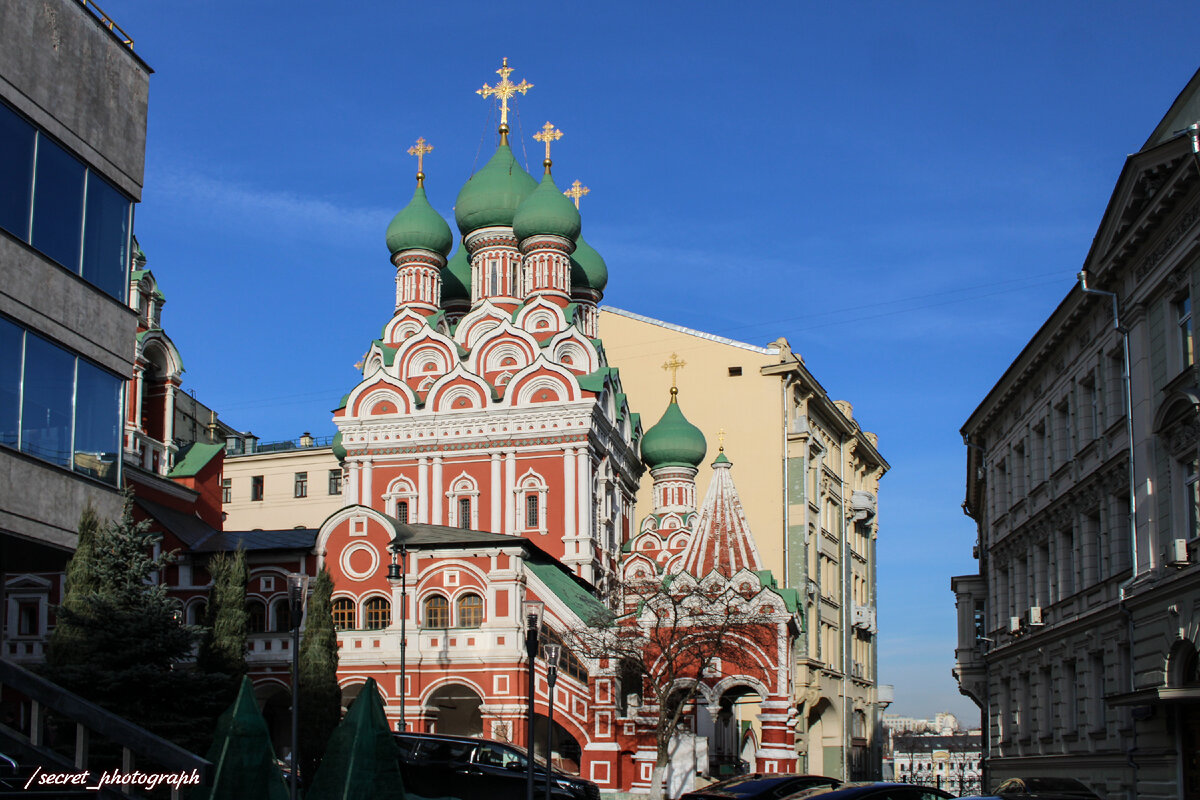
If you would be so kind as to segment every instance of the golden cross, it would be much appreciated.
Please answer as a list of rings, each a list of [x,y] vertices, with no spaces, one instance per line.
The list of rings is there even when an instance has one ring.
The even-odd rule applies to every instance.
[[[724,447],[723,446],[726,436],[726,432],[724,428],[720,428],[718,432],[719,447],[719,451],[723,451]]]
[[[507,65],[507,57],[504,57],[501,68],[496,71],[503,79],[493,87],[486,83],[475,92],[486,99],[494,95],[501,100],[501,126],[507,126],[508,100],[518,92],[524,95],[533,85],[524,80],[519,84],[514,84],[509,80],[509,76],[513,70]]]
[[[550,154],[552,142],[562,138],[563,133],[554,126],[551,122],[547,121],[539,133],[535,134],[533,138],[545,144],[546,153],[544,163],[547,167],[551,164]]]
[[[672,375],[672,381],[671,394],[677,394],[677,387],[676,383],[678,370],[686,366],[686,362],[679,358],[676,353],[672,353],[669,359],[662,365],[662,369],[671,371]]]
[[[418,157],[418,171],[417,175],[418,183],[423,183],[424,176],[423,169],[423,156],[434,149],[432,145],[427,144],[423,137],[419,137],[415,145],[407,150],[408,154]]]
[[[564,191],[563,194],[574,200],[575,206],[578,211],[580,204],[580,198],[591,191],[587,186],[582,186],[581,181],[575,180],[570,189]]]

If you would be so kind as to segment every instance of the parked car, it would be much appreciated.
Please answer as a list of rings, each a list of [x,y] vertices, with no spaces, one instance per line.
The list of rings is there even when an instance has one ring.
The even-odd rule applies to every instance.
[[[820,776],[771,773],[749,773],[724,780],[682,795],[681,800],[776,800],[792,794],[802,789],[818,787],[835,787],[841,783],[837,780]]]
[[[956,796],[936,788],[905,784],[877,782],[856,782],[843,784],[835,788],[821,788],[805,789],[780,800],[948,800]]]
[[[523,800],[526,796],[528,762],[525,749],[511,744],[469,737],[405,732],[393,734],[400,749],[400,768],[407,793],[429,798],[458,798],[462,800]],[[599,788],[595,783],[558,770],[550,770],[552,800],[600,800]],[[547,773],[545,765],[534,760],[535,797],[545,798]]]
[[[1070,778],[1050,777],[1026,777],[1008,779],[995,788],[989,798],[1007,800],[1100,800],[1099,796],[1078,780]]]

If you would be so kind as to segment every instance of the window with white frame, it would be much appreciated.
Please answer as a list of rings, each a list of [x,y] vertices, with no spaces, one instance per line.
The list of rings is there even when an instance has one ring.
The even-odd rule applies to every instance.
[[[452,481],[450,490],[447,494],[448,500],[448,524],[452,527],[457,527],[463,529],[478,529],[478,504],[477,499],[479,495],[478,484],[468,475],[464,473]]]
[[[1190,301],[1190,296],[1185,294],[1174,303],[1176,322],[1179,333],[1179,358],[1178,365],[1179,369],[1183,369],[1194,364],[1193,334]]]
[[[405,523],[410,521],[410,511],[415,508],[415,503],[417,496],[416,488],[409,479],[401,477],[392,481],[384,495],[385,505],[387,514]]]
[[[1182,463],[1183,483],[1183,498],[1185,509],[1185,530],[1187,539],[1194,540],[1200,537],[1200,461],[1194,454]]]
[[[541,476],[530,470],[518,481],[516,514],[523,530],[546,532],[546,526],[548,486]]]

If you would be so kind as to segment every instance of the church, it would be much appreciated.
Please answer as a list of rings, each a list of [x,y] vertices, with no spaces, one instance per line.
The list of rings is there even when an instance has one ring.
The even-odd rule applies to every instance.
[[[387,227],[386,240],[396,272],[396,311],[366,352],[360,380],[333,414],[338,430],[332,449],[344,468],[344,506],[320,525],[314,551],[334,577],[334,613],[341,635],[340,674],[347,685],[374,678],[384,692],[389,719],[410,729],[526,741],[525,632],[527,603],[542,604],[541,643],[562,646],[554,705],[555,760],[609,790],[648,789],[655,760],[654,728],[659,709],[643,702],[648,677],[623,675],[619,661],[572,645],[579,632],[614,617],[617,625],[660,625],[625,603],[635,579],[652,578],[680,594],[689,583],[732,587],[749,626],[770,631],[751,663],[726,665],[712,658],[693,692],[697,730],[734,759],[744,744],[729,712],[736,697],[756,696],[763,712],[752,754],[763,771],[793,771],[797,766],[789,728],[792,644],[801,629],[796,591],[779,588],[759,560],[723,452],[705,503],[697,504],[695,476],[708,451],[705,437],[685,418],[673,388],[662,420],[644,431],[597,336],[598,307],[607,279],[607,265],[582,237],[580,212],[552,178],[551,144],[563,135],[549,122],[534,137],[545,146],[544,173],[537,182],[520,167],[509,145],[508,100],[530,84],[513,84],[506,60],[496,86],[481,90],[500,99],[497,150],[458,194],[454,212],[461,244],[426,199],[424,157],[433,149],[422,139],[409,151],[419,159],[414,197]],[[544,657],[536,658],[535,739],[542,741],[550,710]],[[633,502],[645,468],[654,482],[654,507],[639,525]]]

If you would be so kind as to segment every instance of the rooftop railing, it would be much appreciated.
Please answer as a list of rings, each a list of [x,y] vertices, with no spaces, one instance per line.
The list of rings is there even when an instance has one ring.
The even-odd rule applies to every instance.
[[[96,16],[105,27],[124,44],[129,47],[130,51],[134,49],[134,40],[108,16],[96,3],[89,0],[77,0],[95,16]]]

